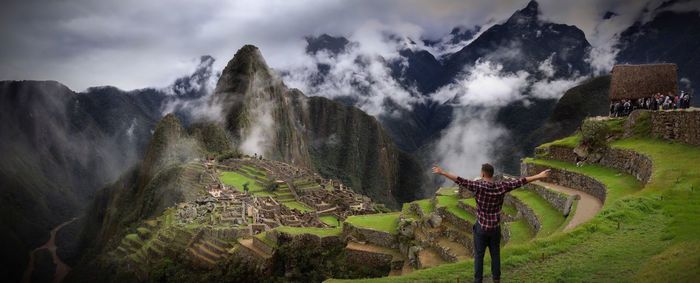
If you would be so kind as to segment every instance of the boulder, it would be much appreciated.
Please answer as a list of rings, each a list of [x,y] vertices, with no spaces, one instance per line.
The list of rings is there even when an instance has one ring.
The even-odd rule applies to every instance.
[[[439,226],[442,222],[442,218],[439,214],[435,213],[431,213],[431,214],[428,220],[428,223],[431,228],[435,228]]]

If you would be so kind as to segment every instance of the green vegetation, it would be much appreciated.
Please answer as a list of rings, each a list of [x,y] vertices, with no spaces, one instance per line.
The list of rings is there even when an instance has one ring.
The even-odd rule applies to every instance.
[[[271,247],[276,247],[277,245],[277,243],[276,243],[266,236],[268,232],[263,232],[254,236],[263,242],[267,245]]]
[[[528,158],[522,161],[565,170],[585,175],[596,179],[607,186],[607,194],[604,206],[607,206],[623,196],[636,192],[642,188],[642,184],[633,177],[618,170],[597,165],[586,164],[578,168],[575,164],[554,160],[547,160]]]
[[[285,201],[280,203],[291,209],[296,209],[302,212],[307,212],[314,211],[312,210],[314,209],[310,208],[304,204],[297,201]]]
[[[433,207],[432,200],[430,199],[424,199],[422,200],[418,200],[413,202],[413,203],[417,203],[421,209],[424,215],[425,215],[429,214],[433,212]]]
[[[267,178],[265,172],[257,168],[252,167],[247,165],[242,165],[240,169],[241,170],[249,174],[257,176],[263,178]]]
[[[335,227],[339,225],[339,221],[338,221],[337,217],[331,215],[327,215],[325,216],[320,216],[319,219],[324,223],[333,227]]]
[[[456,204],[460,201],[455,194],[450,196],[436,196],[437,200],[436,207],[445,207],[449,213],[451,213],[456,216],[471,223],[477,222],[475,216],[469,213],[463,209]]]
[[[381,231],[392,233],[394,234],[397,233],[398,223],[398,218],[400,213],[396,212],[394,213],[385,213],[362,215],[357,215],[349,217],[344,221],[351,224],[354,226],[361,228],[366,228]]]
[[[526,242],[533,238],[535,236],[532,230],[528,224],[525,220],[522,218],[518,220],[513,222],[507,222],[506,224],[509,230],[510,230],[510,234],[511,238],[507,244],[510,245],[514,244],[518,244]]]
[[[653,176],[648,184],[640,191],[641,185],[634,178],[611,169],[588,165],[581,167],[562,162],[537,160],[528,161],[581,173],[595,178],[608,186],[610,192],[602,210],[595,218],[567,233],[555,233],[550,236],[519,243],[514,240],[502,250],[502,261],[505,281],[532,282],[691,282],[700,277],[700,214],[700,170],[693,170],[700,159],[700,147],[695,147],[651,139],[629,139],[612,142],[610,146],[635,150],[650,157],[654,164]],[[473,270],[473,260],[468,260],[422,270],[418,270],[405,276],[360,280],[362,282],[454,282],[471,278]],[[487,267],[485,277],[491,276]]]
[[[579,131],[577,133],[571,136],[565,138],[540,145],[538,148],[544,148],[553,145],[563,146],[568,147],[573,147],[571,148],[578,146],[581,142],[582,137]]]
[[[336,236],[341,235],[342,229],[338,227],[334,228],[327,228],[305,227],[298,227],[280,226],[274,229],[277,231],[294,235],[305,234],[311,234],[316,235],[321,237],[330,236]]]
[[[442,187],[437,190],[436,195],[441,196],[447,196],[456,195],[458,192],[458,188],[456,187]]]
[[[504,204],[502,207],[502,212],[509,215],[513,216],[517,215],[517,210],[515,206],[511,205]]]
[[[475,198],[471,197],[473,198],[462,199],[461,202],[466,205],[476,208],[477,206]]]
[[[541,226],[538,236],[545,236],[551,234],[559,228],[564,223],[565,217],[545,200],[533,191],[527,190],[515,190],[509,193],[524,203],[530,208],[532,209],[540,222]]]
[[[258,194],[257,193],[265,190],[261,185],[254,180],[235,172],[224,171],[219,175],[219,179],[225,184],[231,186],[240,191],[243,191],[243,187],[244,183],[248,183],[249,192]]]

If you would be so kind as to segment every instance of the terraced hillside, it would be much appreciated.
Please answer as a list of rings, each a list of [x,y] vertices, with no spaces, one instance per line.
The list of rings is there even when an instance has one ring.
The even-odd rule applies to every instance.
[[[574,150],[585,138],[580,134],[541,146],[536,157],[523,160],[522,168],[524,175],[546,168],[552,169],[553,173],[546,183],[539,183],[530,188],[516,190],[512,195],[518,214],[531,210],[536,218],[524,217],[531,231],[524,231],[521,219],[507,224],[511,239],[502,250],[503,282],[692,282],[700,278],[700,210],[700,172],[695,165],[700,158],[700,147],[657,138],[651,134],[649,115],[632,115],[634,120],[601,120],[609,137],[606,147],[590,157],[584,165],[574,163]],[[473,261],[468,259],[412,272],[401,276],[359,280],[363,282],[452,282],[472,280]],[[416,202],[418,207],[430,209],[432,207],[425,200]],[[446,202],[447,212],[451,211],[450,202]],[[579,197],[568,197],[574,191]],[[485,277],[491,276],[487,267]],[[560,216],[567,211],[569,217]]]

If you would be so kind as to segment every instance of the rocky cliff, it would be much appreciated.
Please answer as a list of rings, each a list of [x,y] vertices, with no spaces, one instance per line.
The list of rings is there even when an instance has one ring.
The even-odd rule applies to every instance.
[[[298,90],[288,88],[268,67],[258,49],[248,44],[239,50],[223,71],[211,101],[211,105],[220,105],[223,110],[226,128],[230,131],[236,145],[242,152],[252,155],[256,153],[266,158],[281,160],[299,166],[314,169],[327,177],[340,179],[358,192],[368,195],[376,201],[396,207],[400,201],[412,199],[420,193],[421,181],[415,178],[413,183],[399,185],[400,175],[419,175],[420,166],[410,157],[397,148],[395,144],[375,118],[354,107],[321,97],[307,97]]]

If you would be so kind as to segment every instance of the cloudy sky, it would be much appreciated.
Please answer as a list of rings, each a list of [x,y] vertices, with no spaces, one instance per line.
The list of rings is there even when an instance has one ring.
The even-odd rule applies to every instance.
[[[443,0],[439,1],[397,0],[364,0],[352,1],[330,0],[306,0],[244,1],[203,0],[103,1],[81,0],[38,1],[12,1],[5,3],[0,11],[0,62],[0,80],[12,79],[57,80],[78,91],[97,85],[113,85],[126,90],[151,86],[166,86],[176,78],[192,71],[200,55],[209,54],[217,59],[215,70],[220,70],[240,46],[247,43],[259,46],[270,66],[279,69],[286,69],[301,64],[305,36],[326,33],[337,35],[349,35],[360,29],[377,26],[413,37],[436,39],[446,35],[454,26],[489,25],[503,20],[527,4],[528,0],[509,1],[501,0]],[[584,31],[592,45],[604,49],[614,34],[625,28],[640,15],[647,1],[630,0],[610,1],[603,0],[585,1],[542,0],[540,4],[543,16],[551,21],[576,25]],[[608,10],[621,15],[601,26],[600,20]]]

